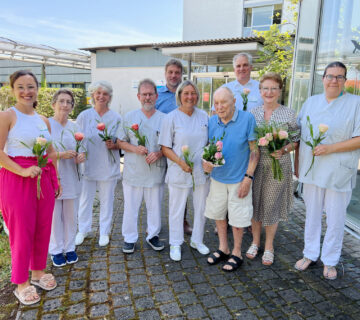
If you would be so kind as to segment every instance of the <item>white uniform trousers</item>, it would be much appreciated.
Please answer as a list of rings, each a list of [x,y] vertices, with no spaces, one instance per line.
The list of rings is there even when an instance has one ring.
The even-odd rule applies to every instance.
[[[84,177],[82,184],[82,190],[80,198],[79,210],[78,217],[79,228],[79,232],[83,233],[87,233],[91,231],[92,221],[93,202],[97,188],[99,192],[100,210],[99,224],[100,228],[100,236],[105,235],[109,235],[111,230],[111,226],[113,211],[114,194],[116,185],[117,183],[117,179],[103,181],[89,180]]]
[[[309,184],[304,184],[303,189],[303,196],[306,208],[306,217],[304,239],[305,244],[303,253],[305,257],[313,261],[317,260],[320,254],[321,222],[322,215],[325,210],[327,228],[323,242],[321,254],[321,260],[325,265],[332,266],[336,266],[340,258],[342,247],[346,214],[346,210],[351,198],[352,191],[344,192],[339,192],[328,189],[322,188]]]
[[[179,188],[173,185],[168,185],[169,189],[169,244],[176,246],[181,245],[184,241],[184,228],[183,230],[184,213],[187,200],[189,193],[192,192],[192,187],[188,188]],[[206,200],[209,190],[209,181],[202,185],[196,185],[195,190],[193,193],[193,200],[194,214],[193,229],[191,239],[195,244],[199,244],[203,243],[205,220],[204,212]]]
[[[77,228],[77,218],[76,220],[78,209],[79,199],[78,198],[74,199],[70,199],[56,200],[53,215],[51,233],[50,241],[49,246],[49,253],[53,255],[75,251],[75,240]]]
[[[122,226],[122,233],[125,242],[132,243],[136,243],[138,239],[138,214],[142,203],[142,199],[144,198],[147,212],[147,232],[148,234],[146,238],[148,240],[159,234],[161,229],[161,183],[152,187],[135,187],[130,185],[123,181],[124,205],[124,212]]]

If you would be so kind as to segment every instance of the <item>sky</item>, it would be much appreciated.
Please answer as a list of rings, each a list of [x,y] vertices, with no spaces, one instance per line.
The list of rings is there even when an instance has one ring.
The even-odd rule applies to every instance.
[[[101,46],[110,46],[132,44],[182,41],[182,13],[183,9],[182,0],[62,0],[55,1],[49,0],[0,0],[0,37],[8,38],[12,40],[34,44],[48,45],[60,49],[76,50],[82,48]]]

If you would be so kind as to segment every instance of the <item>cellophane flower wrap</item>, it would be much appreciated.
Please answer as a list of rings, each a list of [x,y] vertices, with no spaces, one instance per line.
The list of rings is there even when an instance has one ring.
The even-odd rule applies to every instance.
[[[287,125],[278,124],[274,123],[264,123],[258,126],[257,126],[255,130],[257,138],[257,146],[267,148],[269,154],[272,162],[272,170],[274,179],[281,181],[283,179],[283,175],[281,166],[279,160],[271,156],[272,153],[282,148],[286,145],[292,142],[289,136],[291,134],[287,130]]]
[[[243,111],[247,111],[248,97],[249,93],[250,95],[251,90],[247,88],[244,88],[242,94],[241,92],[241,96],[243,100]]]
[[[195,191],[195,185],[193,171],[194,167],[194,163],[192,160],[192,156],[191,156],[189,147],[187,145],[183,145],[181,148],[183,158],[186,163],[191,169],[192,170],[191,174],[193,186],[193,191]]]
[[[119,121],[109,129],[107,125],[105,123],[97,121],[98,122],[97,127],[98,130],[102,132],[103,133],[99,133],[100,138],[104,141],[111,140],[112,140],[113,136],[111,134],[116,128],[119,123]],[[109,148],[108,150],[109,155],[114,163],[115,162],[116,162],[115,158],[111,150]]]
[[[314,136],[314,131],[313,126],[310,121],[310,117],[308,115],[306,124],[309,129],[310,135],[310,140],[308,141],[302,140],[312,149],[312,153],[314,153],[314,148],[318,145],[326,138],[325,134],[329,128],[328,125],[324,124],[319,124],[318,128],[319,132],[318,135]],[[314,154],[313,154],[312,161],[310,166],[305,175],[306,176],[312,168],[314,164],[315,158]]]
[[[222,151],[223,147],[223,142],[224,134],[220,139],[216,139],[215,137],[209,140],[209,144],[208,145],[204,147],[203,154],[202,156],[203,160],[207,161],[213,164],[215,168],[216,167],[219,167],[224,165],[225,163],[225,159],[224,159]]]
[[[36,138],[34,144],[32,148],[26,144],[24,142],[20,141],[24,146],[31,150],[33,154],[37,159],[37,166],[41,168],[45,167],[48,161],[48,157],[47,153],[45,156],[45,153],[47,149],[51,144],[51,142],[46,139],[43,135],[40,135],[40,136]],[[41,200],[40,199],[42,194],[41,187],[41,174],[37,176],[37,199]]]

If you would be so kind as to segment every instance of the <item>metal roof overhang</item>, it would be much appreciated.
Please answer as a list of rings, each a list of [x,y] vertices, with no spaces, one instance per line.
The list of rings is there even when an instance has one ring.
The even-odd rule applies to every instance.
[[[178,59],[189,60],[193,63],[204,65],[211,65],[215,66],[220,65],[232,64],[232,60],[235,54],[242,52],[246,52],[251,53],[255,61],[257,57],[258,51],[262,49],[262,45],[256,42],[251,42],[249,43],[225,44],[192,46],[174,47],[162,48],[162,53]]]

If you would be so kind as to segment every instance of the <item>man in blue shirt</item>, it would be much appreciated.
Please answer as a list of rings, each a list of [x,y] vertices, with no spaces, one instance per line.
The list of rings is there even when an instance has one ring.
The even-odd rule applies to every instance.
[[[225,161],[223,166],[214,168],[212,164],[208,162],[204,163],[203,167],[206,172],[211,172],[211,180],[210,191],[206,203],[205,216],[216,221],[216,225],[219,239],[219,249],[208,257],[207,261],[211,266],[223,260],[227,260],[223,268],[224,271],[234,271],[242,264],[243,260],[241,254],[241,246],[243,234],[243,228],[250,226],[253,212],[252,201],[252,185],[253,175],[259,159],[259,153],[256,148],[256,138],[254,130],[256,126],[255,119],[251,113],[240,110],[235,107],[235,99],[233,94],[229,88],[222,87],[215,91],[214,98],[214,103],[217,115],[210,118],[209,123],[209,139],[214,137],[217,141],[223,136],[223,147],[222,151]],[[226,217],[228,211],[228,215],[229,223],[232,227],[234,242],[234,247],[230,256],[230,251],[227,238],[227,222]]]
[[[172,111],[177,108],[175,96],[176,91],[179,85],[182,81],[183,66],[181,62],[175,59],[171,59],[166,63],[165,68],[165,73],[166,85],[158,90],[158,98],[156,102],[156,109],[166,114]],[[184,223],[184,233],[191,235],[192,233],[192,229],[186,219],[186,210],[185,208]]]
[[[263,101],[260,94],[259,82],[250,78],[252,67],[252,56],[249,54],[244,52],[235,55],[233,59],[233,66],[236,80],[230,82],[223,85],[222,87],[226,87],[231,90],[236,100],[235,105],[239,110],[243,110],[243,99],[241,95],[245,89],[249,91],[248,97],[247,110],[245,111],[249,111],[254,108],[263,104]],[[211,110],[215,111],[214,106]]]

